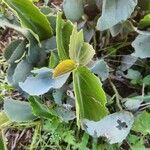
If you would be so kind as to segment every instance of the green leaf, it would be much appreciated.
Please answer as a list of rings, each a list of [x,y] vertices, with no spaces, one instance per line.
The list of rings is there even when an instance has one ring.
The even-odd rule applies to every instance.
[[[149,113],[145,111],[136,116],[132,130],[133,129],[135,131],[140,132],[145,135],[150,133],[150,127],[149,129],[150,121],[150,113]]]
[[[57,132],[57,129],[61,126],[62,127],[62,123],[62,121],[60,124],[60,119],[55,117],[50,120],[46,120],[43,125],[43,130],[46,131],[53,133]],[[61,133],[62,130],[62,129],[61,127],[61,130],[59,130]]]
[[[4,52],[5,59],[9,62],[7,63],[13,63],[17,60],[21,58],[21,57],[25,51],[26,47],[26,41],[19,40],[15,40],[17,41],[13,41],[5,50],[5,54]]]
[[[86,65],[90,62],[93,57],[95,53],[95,51],[92,46],[92,45],[89,44],[84,42],[82,47],[80,51],[78,51],[78,55],[79,59],[78,57],[78,63],[81,65]]]
[[[2,111],[0,113],[0,127],[4,124],[8,122],[9,120],[9,119],[6,114]]]
[[[57,46],[59,58],[62,60],[68,59],[69,57],[69,48],[70,38],[73,28],[73,26],[71,22],[69,21],[65,22],[62,18],[61,13],[58,13],[57,17],[56,26],[56,36]]]
[[[16,122],[26,122],[31,121],[35,119],[37,118],[32,114],[32,112],[31,107],[29,103],[27,102],[23,102],[11,99],[12,98],[8,98],[4,100],[4,111],[10,120]]]
[[[56,115],[57,114],[53,112],[55,111],[50,110],[46,105],[42,104],[40,99],[37,97],[30,97],[29,100],[30,103],[32,108],[33,114],[38,117],[47,118],[45,119],[50,119],[54,116],[52,115]]]
[[[144,141],[142,137],[138,136],[136,136],[131,134],[128,136],[128,140],[130,144],[132,150],[149,150],[149,148],[146,148],[144,145]]]
[[[82,30],[78,32],[77,30],[77,26],[75,25],[70,38],[69,50],[69,54],[70,58],[76,62],[77,63],[81,65],[87,65],[89,62],[93,57],[95,53],[94,49],[93,48],[90,44],[84,42],[83,31],[84,30]]]
[[[16,41],[12,41],[6,48],[4,52],[4,56],[6,60],[10,60],[9,59],[11,56],[13,52],[18,46],[21,42],[23,40],[14,40]]]
[[[4,141],[3,140],[1,130],[0,132],[0,150],[5,150]]]
[[[40,11],[44,14],[47,15],[53,12],[52,8],[51,8],[48,6],[43,5],[43,6],[40,7]]]
[[[72,32],[70,39],[69,50],[69,55],[71,59],[77,62],[79,62],[79,54],[83,45],[84,41],[83,32],[83,30],[80,30],[78,33],[77,28],[77,26],[75,25]]]
[[[29,63],[34,65],[38,63],[40,59],[40,54],[42,50],[41,49],[38,44],[38,43],[31,41],[30,42],[30,46],[29,44],[28,50],[27,57],[26,57]]]
[[[64,0],[63,4],[63,8],[66,18],[74,22],[79,20],[82,16],[84,13],[84,11],[83,0]]]
[[[150,14],[145,15],[147,16],[143,16],[145,17],[141,20],[140,19],[139,27],[142,28],[143,28],[150,25]]]
[[[20,21],[22,25],[23,26],[29,29],[30,31],[35,37],[38,41],[38,39],[43,40],[48,38],[52,36],[52,30],[50,24],[47,19],[45,15],[41,13],[39,9],[29,0],[3,0],[3,2],[7,4],[17,15],[20,20]]]
[[[84,133],[82,139],[81,143],[77,144],[78,149],[81,150],[88,150],[87,146],[89,139],[89,135],[86,133]]]
[[[141,8],[146,11],[146,10],[149,11],[150,9],[150,1],[148,0],[138,0],[138,6],[140,6],[140,8]]]
[[[137,4],[137,0],[126,0],[128,1],[120,0],[104,0],[103,3],[102,11],[102,15],[98,21],[97,26],[97,28],[101,30],[105,30],[110,28],[119,23],[126,20],[126,19],[130,17],[130,16],[134,10],[134,9]]]
[[[136,57],[143,58],[149,58],[150,56],[150,49],[149,51],[150,43],[150,35],[138,35],[134,41],[132,43],[133,48],[134,46],[135,51],[132,55]]]
[[[54,68],[58,65],[59,61],[58,55],[54,52],[51,52],[51,55],[49,59],[49,66],[50,68]]]
[[[47,18],[50,23],[53,30],[54,35],[56,32],[56,20],[57,16],[52,14],[48,14],[50,15],[47,15]]]
[[[65,142],[69,145],[75,145],[76,144],[76,140],[74,136],[74,131],[70,130],[63,132],[62,136],[62,140],[63,138]]]
[[[47,57],[47,52],[46,54],[45,48],[39,46],[39,45],[35,40],[31,40],[30,43],[28,50],[28,53],[26,58],[30,64],[32,64],[34,66],[43,66],[44,63],[45,65],[45,61]]]
[[[73,83],[75,95],[76,103],[76,105],[77,119],[81,118],[85,118],[90,120],[97,121],[99,120],[108,114],[107,108],[105,106],[106,102],[106,98],[105,93],[102,88],[102,85],[99,79],[93,74],[85,67],[78,67],[73,73]]]
[[[148,75],[144,77],[143,82],[145,85],[150,85],[150,75]]]

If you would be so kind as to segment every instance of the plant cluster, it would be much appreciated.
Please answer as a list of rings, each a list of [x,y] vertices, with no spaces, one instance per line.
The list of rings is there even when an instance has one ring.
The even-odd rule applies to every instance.
[[[62,4],[63,8],[54,5],[50,5],[50,1],[44,0],[44,6],[37,7],[32,0],[2,0],[2,4],[0,18],[0,28],[10,28],[18,32],[19,38],[11,42],[4,50],[4,57],[8,64],[7,75],[7,83],[17,90],[25,99],[25,101],[16,100],[9,96],[0,95],[4,104],[3,109],[0,114],[0,149],[6,149],[7,145],[5,141],[5,132],[8,127],[24,126],[26,128],[32,127],[34,130],[31,145],[25,149],[77,149],[81,150],[88,149],[116,149],[123,148],[123,144],[133,150],[139,148],[140,150],[149,149],[145,142],[149,136],[150,132],[149,126],[150,122],[149,105],[150,97],[149,93],[150,87],[150,69],[149,65],[150,51],[150,34],[149,30],[150,22],[150,2],[147,0],[96,0],[92,1],[88,0],[64,0]],[[134,87],[134,92],[131,93],[127,91],[127,96],[125,95],[126,89],[122,89],[125,94],[121,95],[113,80],[119,81],[128,81],[129,86]],[[116,58],[122,59],[119,64],[114,66],[108,61]],[[12,90],[7,84],[5,90]],[[109,83],[111,91],[107,90]],[[7,9],[12,10],[9,14]]]

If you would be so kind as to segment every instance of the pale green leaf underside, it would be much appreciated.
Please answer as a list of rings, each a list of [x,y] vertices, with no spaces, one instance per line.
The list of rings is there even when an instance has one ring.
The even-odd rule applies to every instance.
[[[83,0],[64,0],[63,5],[63,9],[66,17],[72,21],[77,21],[81,18],[84,13],[84,11]]]
[[[134,121],[134,115],[133,117],[132,113],[125,111],[121,111],[109,115],[105,117],[99,121],[95,122],[96,121],[90,121],[86,119],[82,120],[82,123],[85,130],[92,136],[96,138],[101,137],[105,137],[107,138],[109,143],[111,144],[120,143],[126,138],[129,133],[131,128]]]
[[[92,68],[91,69],[92,72],[98,75],[101,79],[103,81],[107,79],[109,75],[109,68],[106,62],[102,59],[101,59],[97,61],[96,61]]]
[[[134,41],[132,43],[133,48],[134,46],[135,51],[132,55],[136,57],[143,58],[149,58],[150,56],[150,35],[138,35]]]
[[[10,120],[16,122],[26,122],[34,120],[36,118],[32,113],[31,107],[28,102],[23,102],[11,99],[12,98],[8,98],[4,100],[4,111]]]
[[[105,30],[110,28],[119,23],[120,22],[124,21],[128,18],[129,18],[132,13],[133,12],[135,7],[137,4],[137,0],[125,0],[127,1],[123,0],[103,0],[102,15],[99,19],[97,24],[97,28],[101,30]]]

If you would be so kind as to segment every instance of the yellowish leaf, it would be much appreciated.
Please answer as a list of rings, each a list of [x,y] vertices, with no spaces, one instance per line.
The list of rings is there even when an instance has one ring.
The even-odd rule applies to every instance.
[[[76,62],[70,59],[67,59],[63,61],[58,64],[54,70],[53,75],[53,77],[57,77],[64,74],[69,72],[75,69],[77,65],[78,64],[74,63]]]

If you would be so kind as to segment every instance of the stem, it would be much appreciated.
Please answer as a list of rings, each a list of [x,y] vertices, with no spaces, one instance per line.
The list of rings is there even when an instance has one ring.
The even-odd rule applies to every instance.
[[[96,40],[96,32],[93,38],[93,46],[96,51],[97,40],[96,42]]]
[[[150,108],[150,105],[146,105],[146,106],[140,109],[139,111],[145,110],[146,108]]]
[[[124,43],[124,42],[116,48],[108,54],[103,57],[103,59],[104,59],[111,55],[121,48],[124,47],[129,46],[127,45],[131,45],[131,42]],[[111,48],[113,48],[113,46],[109,46],[111,47],[107,47],[103,49],[101,50],[103,50]]]
[[[142,89],[142,97],[144,97],[145,93],[145,84],[143,82]]]
[[[2,138],[4,149],[7,150],[8,150],[7,147],[6,141],[7,141],[5,137],[5,129],[3,129],[0,131],[1,133]]]
[[[32,138],[32,142],[30,146],[30,150],[33,150],[37,140],[38,134],[39,136],[39,132],[41,129],[41,123],[40,122],[36,125],[35,129],[34,134]]]
[[[115,86],[109,77],[109,81],[115,94],[116,98],[116,102],[119,109],[121,112],[123,110],[121,105],[120,102],[121,97],[118,92]]]

